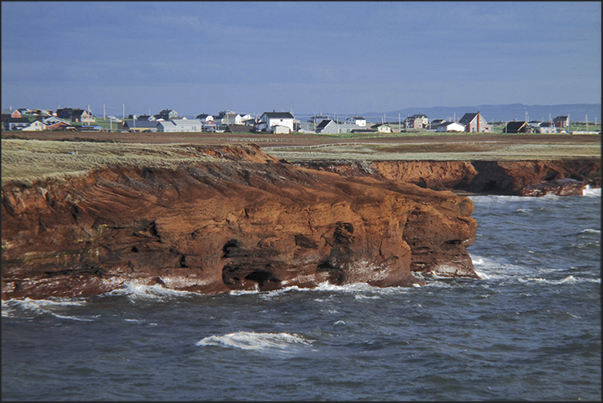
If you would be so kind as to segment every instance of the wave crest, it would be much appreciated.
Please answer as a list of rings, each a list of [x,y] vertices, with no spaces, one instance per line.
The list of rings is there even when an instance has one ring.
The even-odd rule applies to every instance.
[[[197,346],[217,346],[229,348],[236,348],[244,350],[262,351],[265,350],[288,350],[296,346],[307,346],[312,344],[313,340],[307,339],[301,335],[282,332],[280,333],[260,333],[241,331],[240,332],[232,333],[220,336],[211,336],[204,338],[196,343]]]

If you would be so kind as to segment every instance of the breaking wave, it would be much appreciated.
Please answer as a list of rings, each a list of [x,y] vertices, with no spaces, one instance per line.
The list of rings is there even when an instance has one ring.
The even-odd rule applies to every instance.
[[[134,282],[125,283],[123,288],[112,291],[103,295],[114,296],[125,296],[133,302],[140,301],[158,300],[159,301],[191,296],[198,295],[197,293],[177,290],[166,288],[158,284],[150,286]]]
[[[590,186],[586,186],[584,190],[583,191],[583,196],[594,197],[600,197],[601,195],[601,188],[591,188]]]
[[[260,333],[241,331],[239,332],[218,336],[215,335],[204,338],[196,343],[197,346],[215,346],[240,349],[244,350],[261,351],[271,350],[272,351],[282,351],[293,350],[297,347],[310,346],[314,341],[300,335],[283,332],[279,333]]]
[[[66,308],[77,306],[85,306],[87,302],[82,299],[53,299],[55,298],[38,300],[27,298],[22,299],[24,300],[14,299],[6,301],[2,301],[2,317],[13,317],[30,318],[47,314],[57,318],[74,320],[79,321],[92,321],[95,319],[63,314],[60,311]]]

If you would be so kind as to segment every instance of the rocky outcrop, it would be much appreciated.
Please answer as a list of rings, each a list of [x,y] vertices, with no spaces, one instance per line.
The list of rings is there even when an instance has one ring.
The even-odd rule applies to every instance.
[[[558,182],[551,185],[556,188],[556,194],[576,194],[580,186],[601,187],[601,166],[600,159],[570,159],[565,160],[503,161],[348,161],[305,161],[295,163],[304,167],[338,173],[347,176],[367,176],[407,183],[413,183],[426,188],[483,194],[514,195],[535,196],[541,194],[528,189],[554,181]],[[572,179],[581,183],[569,181],[559,181],[561,179]]]
[[[551,194],[559,196],[578,195],[582,195],[585,186],[583,182],[569,178],[563,178],[561,179],[546,182],[536,185],[523,187],[519,192],[519,196],[526,196],[539,197]]]
[[[95,170],[86,175],[63,180],[48,179],[28,184],[14,182],[2,184],[2,299],[95,295],[123,287],[128,281],[205,293],[216,293],[251,289],[270,290],[288,286],[313,287],[322,282],[337,284],[364,282],[377,286],[409,286],[423,283],[413,272],[431,273],[449,277],[458,276],[477,277],[466,248],[474,242],[476,228],[471,200],[446,191],[434,191],[411,184],[367,177],[344,177],[338,174],[301,168],[265,155],[256,147],[208,148],[217,160],[172,168],[116,167]]]

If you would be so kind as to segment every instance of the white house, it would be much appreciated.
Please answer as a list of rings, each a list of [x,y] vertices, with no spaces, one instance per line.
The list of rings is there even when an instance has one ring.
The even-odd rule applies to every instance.
[[[377,130],[378,133],[385,133],[389,134],[393,132],[392,131],[391,127],[385,124],[376,124],[372,126],[372,128]]]
[[[337,122],[331,119],[326,119],[321,121],[316,128],[316,133],[329,134],[350,133],[356,130],[362,129],[362,127],[354,123],[343,123]]]
[[[288,126],[278,125],[274,125],[276,126],[271,126],[270,131],[275,134],[288,134],[291,132]]]
[[[465,130],[465,126],[461,124],[454,122],[445,122],[437,126],[436,131],[439,132],[464,132]]]
[[[348,118],[347,118],[345,122],[349,124],[354,124],[361,127],[365,127],[366,125],[366,119],[363,117],[356,116]]]
[[[62,119],[56,116],[51,116],[44,118],[42,122],[46,125],[53,125],[59,123],[63,123],[67,125],[71,125],[69,124],[71,123],[64,119]]]
[[[202,132],[203,122],[199,119],[189,119],[183,118],[181,119],[172,119],[168,121],[158,121],[157,126],[157,130],[160,132]]]
[[[260,118],[257,125],[257,130],[270,132],[272,126],[284,126],[288,127],[290,132],[294,131],[294,119],[293,115],[289,112],[264,112]]]
[[[46,126],[43,122],[39,121],[36,120],[29,125],[23,128],[22,131],[40,131],[45,130]]]
[[[234,113],[226,113],[222,119],[221,118],[221,122],[223,126],[230,125],[238,125],[242,124],[242,117],[240,114]]]

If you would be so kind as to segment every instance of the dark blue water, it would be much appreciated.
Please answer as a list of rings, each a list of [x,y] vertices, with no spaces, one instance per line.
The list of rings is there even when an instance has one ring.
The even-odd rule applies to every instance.
[[[469,250],[482,280],[449,280],[428,278],[426,287],[380,289],[361,284],[339,287],[325,285],[315,290],[290,289],[265,293],[247,292],[216,296],[205,296],[134,285],[112,294],[86,299],[2,302],[2,400],[414,400],[601,400],[600,190],[589,190],[585,196],[530,198],[499,196],[473,197],[478,228],[476,242]]]

